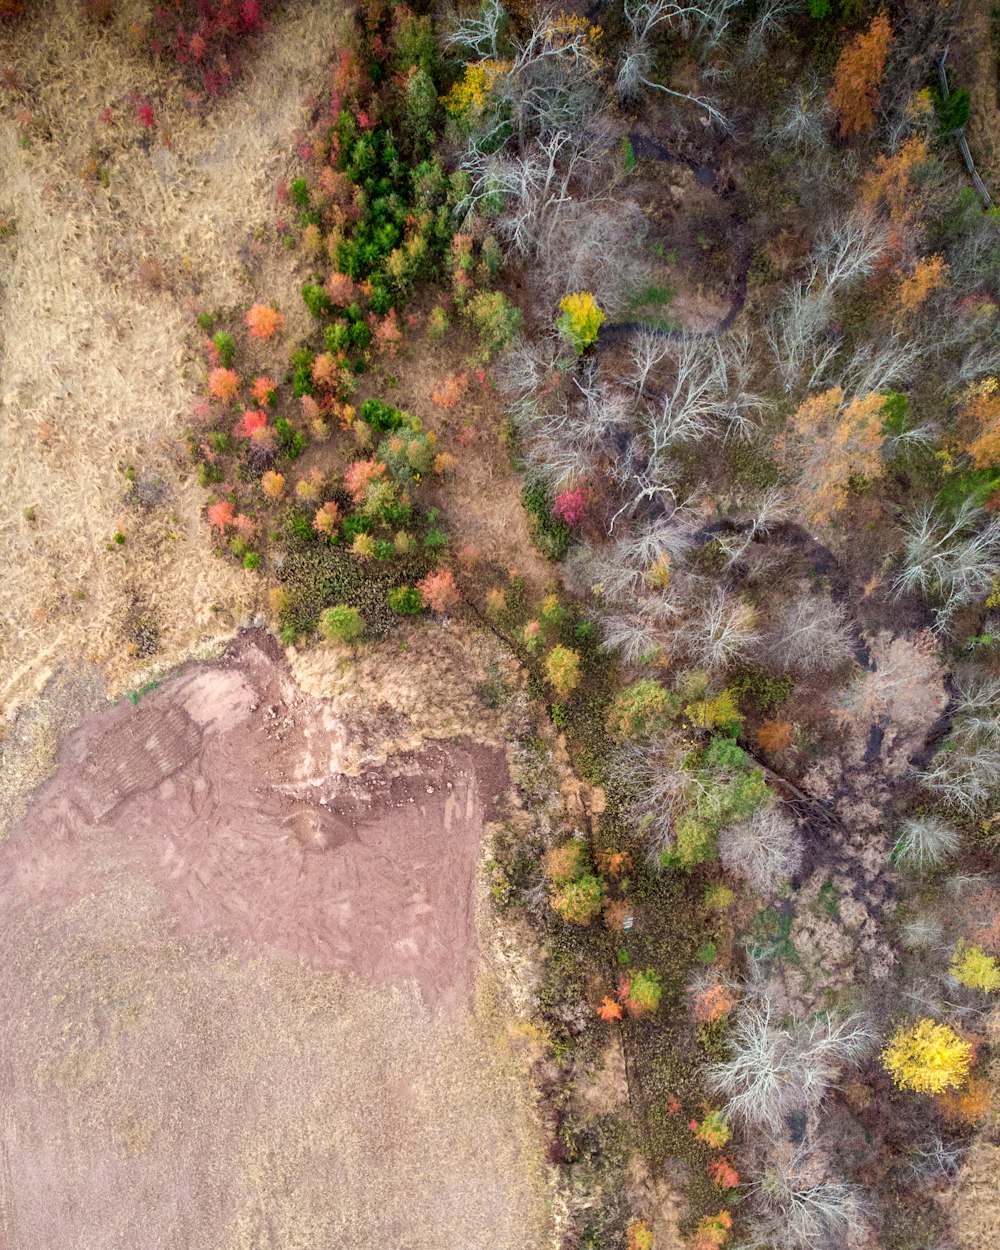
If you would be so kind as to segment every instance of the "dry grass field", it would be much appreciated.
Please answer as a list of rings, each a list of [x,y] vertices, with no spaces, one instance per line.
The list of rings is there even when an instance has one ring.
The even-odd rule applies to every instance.
[[[276,217],[275,185],[290,168],[307,92],[320,84],[339,31],[334,5],[300,0],[270,33],[236,90],[200,120],[185,107],[183,90],[128,43],[128,28],[142,6],[125,2],[109,29],[84,22],[73,0],[52,0],[41,17],[0,33],[0,65],[7,85],[0,93],[0,216],[16,221],[16,234],[0,244],[0,532],[9,567],[19,572],[0,586],[0,713],[7,717],[64,663],[84,657],[102,665],[114,687],[142,664],[129,637],[137,618],[152,621],[159,633],[159,658],[167,663],[247,617],[259,585],[251,575],[212,558],[209,533],[197,515],[204,496],[189,472],[181,436],[200,379],[193,366],[193,309],[247,303],[260,291],[287,310],[292,337],[306,324],[293,262],[257,242]],[[145,511],[123,503],[128,486],[120,469],[131,466],[163,481],[163,505]],[[132,102],[135,94],[151,99],[159,125],[145,133]],[[107,187],[92,175],[97,164],[107,170]]]

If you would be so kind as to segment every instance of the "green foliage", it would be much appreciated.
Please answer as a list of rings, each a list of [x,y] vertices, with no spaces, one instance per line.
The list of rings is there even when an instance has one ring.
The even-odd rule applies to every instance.
[[[369,398],[361,404],[359,412],[360,418],[374,429],[380,432],[391,432],[399,429],[407,423],[407,419],[399,409],[376,398]]]
[[[212,341],[219,356],[220,365],[224,368],[230,368],[235,358],[236,345],[232,336],[224,331],[219,331],[213,337]]]
[[[203,311],[198,314],[197,323],[200,329],[206,333],[210,333],[217,319],[217,314],[207,311]]]
[[[604,900],[605,888],[603,881],[592,875],[586,875],[576,880],[568,882],[552,895],[551,904],[554,910],[567,922],[582,925],[588,925],[600,911]]]
[[[318,319],[331,311],[333,306],[331,300],[322,286],[306,283],[301,289],[302,297],[311,315]]]
[[[299,177],[291,181],[290,190],[292,197],[299,208],[306,210],[310,209],[311,203],[310,194],[308,184],[305,178]]]
[[[388,603],[392,611],[399,615],[413,615],[419,613],[423,607],[423,600],[420,592],[416,587],[400,586],[389,592]]]
[[[359,611],[353,607],[343,604],[326,609],[320,617],[318,626],[320,634],[328,640],[343,643],[353,643],[364,633],[364,622]]]
[[[566,523],[552,517],[549,495],[545,487],[537,484],[524,486],[521,500],[529,514],[529,522],[532,538],[539,550],[548,558],[555,561],[561,560],[566,554],[571,543],[572,531]]]
[[[635,169],[637,163],[632,144],[628,135],[623,135],[620,146],[621,154],[622,166],[626,174],[631,174]]]
[[[307,348],[301,348],[293,352],[291,359],[293,392],[296,398],[313,394],[314,386],[312,376],[313,353]]]
[[[252,551],[247,551],[243,557],[243,567],[249,570],[255,570],[259,568],[261,559],[259,553]]]
[[[654,969],[649,968],[631,975],[629,983],[628,1006],[636,1014],[654,1014],[660,1005],[663,989],[659,973]]]
[[[947,138],[968,124],[971,103],[968,89],[958,88],[945,100],[939,90],[934,90],[933,95],[937,116],[940,137]]]
[[[505,295],[498,291],[480,291],[474,295],[465,308],[465,312],[478,334],[480,341],[479,359],[485,363],[507,346],[521,327],[524,317],[519,309],[510,303]]]
[[[608,733],[615,740],[620,742],[630,739],[644,740],[654,736],[663,730],[676,714],[679,706],[674,695],[654,679],[644,679],[622,689],[613,702],[608,719]]]
[[[729,688],[736,697],[741,707],[752,705],[762,716],[767,716],[791,696],[794,686],[794,679],[788,675],[776,677],[757,665],[746,665],[735,671],[729,682]]]
[[[297,459],[305,450],[307,443],[306,436],[301,432],[294,430],[286,418],[280,417],[275,420],[275,428],[278,435],[279,443],[282,453],[290,459]]]

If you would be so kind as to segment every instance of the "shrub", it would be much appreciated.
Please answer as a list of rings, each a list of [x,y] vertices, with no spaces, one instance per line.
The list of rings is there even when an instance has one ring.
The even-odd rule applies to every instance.
[[[558,319],[557,326],[562,337],[571,344],[575,351],[579,354],[596,342],[601,325],[607,317],[600,308],[594,296],[589,291],[566,295],[560,302],[561,315]]]
[[[326,501],[316,512],[313,519],[313,527],[320,536],[329,537],[336,533],[340,523],[340,510],[336,502]]]
[[[670,722],[676,713],[676,701],[670,691],[653,679],[644,679],[632,684],[618,693],[610,709],[607,724],[608,734],[619,743],[629,739],[647,739],[660,733]]]
[[[611,1022],[623,1019],[623,1010],[620,1004],[610,997],[606,995],[596,1010],[599,1017],[606,1022]]]
[[[333,304],[330,298],[322,286],[306,283],[301,289],[301,295],[311,315],[317,319],[332,311]]]
[[[270,339],[284,326],[284,316],[273,306],[255,303],[248,311],[245,317],[245,324],[252,337],[260,339]]]
[[[647,1221],[643,1220],[629,1222],[626,1231],[626,1250],[653,1250],[654,1241],[652,1228]]]
[[[579,685],[581,664],[579,652],[558,644],[548,654],[545,661],[545,673],[548,681],[558,696],[566,696]]]
[[[373,398],[365,400],[361,405],[359,413],[361,420],[374,429],[381,432],[386,433],[397,430],[406,423],[406,419],[399,409],[378,399]]]
[[[268,471],[263,474],[261,478],[261,486],[264,493],[270,498],[277,500],[282,498],[285,488],[285,477],[280,473],[272,471]]]
[[[232,336],[228,332],[220,331],[213,336],[212,343],[218,356],[219,364],[226,369],[230,368],[235,358],[236,345]]]
[[[226,500],[221,500],[212,504],[207,508],[206,515],[210,525],[222,531],[233,525],[235,520],[235,512],[232,503]]]
[[[451,569],[446,567],[428,574],[416,584],[424,603],[434,612],[443,612],[459,603],[460,595]]]
[[[485,362],[507,346],[521,327],[523,319],[521,311],[510,303],[501,291],[483,291],[476,294],[469,302],[465,310],[480,338],[480,359]]]
[[[255,570],[259,568],[260,564],[260,555],[254,551],[247,551],[243,557],[243,567],[249,570]]]
[[[550,849],[546,854],[544,866],[545,875],[555,885],[562,885],[585,875],[589,866],[589,858],[586,844],[578,839],[573,839]]]
[[[692,1250],[720,1250],[725,1244],[728,1239],[733,1222],[732,1215],[724,1209],[715,1214],[702,1217],[697,1226],[692,1244]]]
[[[958,851],[960,844],[959,834],[952,826],[937,816],[932,814],[909,818],[903,822],[892,852],[892,860],[901,866],[922,869],[938,868]]]
[[[208,378],[208,391],[211,396],[223,403],[230,403],[235,397],[239,388],[239,377],[233,370],[228,368],[218,367],[210,371]]]
[[[422,593],[415,587],[401,586],[389,592],[388,602],[392,611],[399,615],[413,615],[419,613],[424,606]]]
[[[555,519],[563,522],[570,527],[575,527],[583,522],[586,512],[586,500],[582,488],[565,490],[556,496],[552,509],[552,515]]]
[[[742,725],[742,719],[732,690],[725,689],[717,695],[689,703],[685,709],[685,713],[694,727],[707,730],[719,729],[728,734],[737,734]]]
[[[551,906],[567,922],[583,925],[587,925],[601,910],[604,898],[605,888],[604,883],[598,878],[592,875],[586,875],[576,880],[566,883],[551,897]]]
[[[325,610],[320,616],[318,628],[322,636],[328,640],[343,643],[352,643],[360,637],[364,630],[364,623],[359,611],[355,608],[342,604]]]
[[[882,1053],[882,1065],[900,1089],[933,1094],[940,1093],[950,1088],[960,1088],[966,1082],[973,1058],[973,1046],[963,1041],[950,1026],[925,1018],[912,1025],[900,1027]]]
[[[710,1110],[700,1123],[694,1121],[689,1126],[699,1140],[713,1148],[720,1148],[729,1142],[732,1132],[722,1112],[717,1109]]]
[[[989,992],[1000,989],[1000,965],[995,958],[985,953],[981,947],[974,945],[966,945],[960,942],[954,952],[949,971],[960,983],[968,988]]]
[[[637,1018],[655,1013],[659,1007],[662,995],[662,986],[659,974],[653,968],[632,974],[629,979],[625,1005],[630,1014]]]

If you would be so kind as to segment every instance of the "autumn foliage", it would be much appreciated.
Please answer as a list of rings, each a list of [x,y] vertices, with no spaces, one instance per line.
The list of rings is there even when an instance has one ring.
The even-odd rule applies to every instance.
[[[801,404],[789,422],[787,430],[776,440],[775,450],[790,468],[797,470],[806,512],[814,522],[823,523],[842,507],[852,478],[877,478],[881,473],[880,452],[884,438],[883,424],[884,396],[876,391],[847,403],[842,388],[836,387],[809,397]]]
[[[959,1088],[965,1083],[972,1063],[973,1049],[971,1043],[963,1041],[950,1026],[926,1018],[911,1026],[899,1028],[882,1054],[883,1066],[900,1089],[933,1094],[941,1093],[950,1088]]]
[[[245,316],[245,323],[251,336],[260,339],[269,339],[284,326],[284,315],[271,306],[258,303],[254,303]]]
[[[429,573],[416,584],[420,591],[425,605],[434,611],[442,612],[456,605],[461,600],[452,569],[442,568]]]
[[[880,13],[872,21],[867,31],[860,33],[842,51],[835,70],[833,86],[830,95],[830,103],[837,117],[841,138],[849,138],[870,129],[874,124],[880,86],[892,37],[891,25],[885,13]]]
[[[239,389],[239,378],[234,370],[220,367],[211,370],[208,379],[208,390],[210,395],[221,402],[228,403],[232,401]]]

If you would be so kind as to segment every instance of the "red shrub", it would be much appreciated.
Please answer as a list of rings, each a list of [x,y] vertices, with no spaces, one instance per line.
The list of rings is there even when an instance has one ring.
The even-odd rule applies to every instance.
[[[416,584],[421,593],[425,605],[435,611],[444,611],[458,603],[460,597],[451,568],[443,568],[428,574]]]
[[[208,507],[206,516],[210,524],[222,531],[235,523],[235,515],[233,505],[225,500],[221,500]]]
[[[149,45],[155,56],[172,57],[189,78],[208,96],[218,95],[238,78],[242,70],[242,53],[246,43],[266,29],[266,15],[276,7],[277,0],[164,0],[155,7],[149,33]]]
[[[586,511],[586,502],[583,490],[578,488],[571,490],[565,490],[556,497],[552,510],[552,514],[557,520],[561,520],[571,527],[577,526],[583,521]]]

